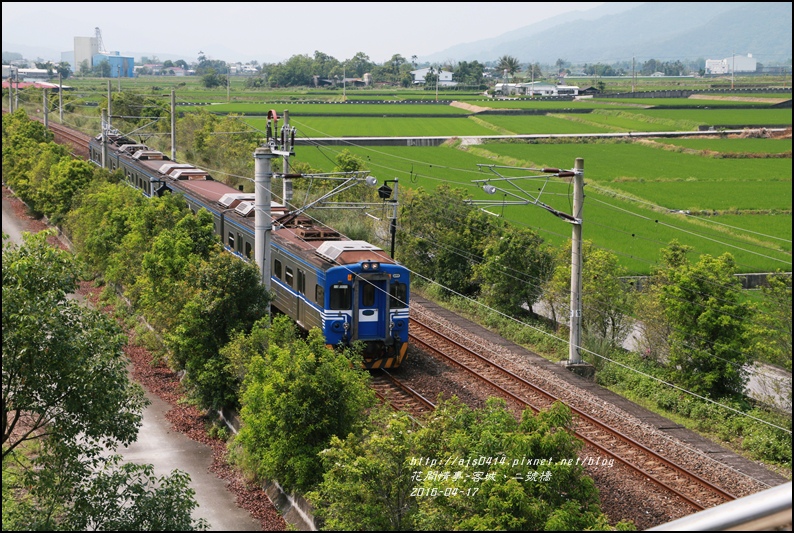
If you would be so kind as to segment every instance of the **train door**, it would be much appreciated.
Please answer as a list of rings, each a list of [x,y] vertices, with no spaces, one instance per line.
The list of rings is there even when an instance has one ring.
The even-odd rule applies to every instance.
[[[358,288],[356,302],[358,308],[354,310],[357,320],[358,340],[381,340],[386,338],[387,333],[386,329],[389,312],[388,308],[389,298],[388,280],[386,276],[364,275],[357,282]]]

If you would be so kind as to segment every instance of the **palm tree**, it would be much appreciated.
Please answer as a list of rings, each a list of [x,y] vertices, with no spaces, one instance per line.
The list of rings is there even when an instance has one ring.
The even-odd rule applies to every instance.
[[[512,56],[504,55],[499,60],[497,67],[500,70],[506,70],[509,75],[512,75],[520,69],[520,63],[518,59]]]

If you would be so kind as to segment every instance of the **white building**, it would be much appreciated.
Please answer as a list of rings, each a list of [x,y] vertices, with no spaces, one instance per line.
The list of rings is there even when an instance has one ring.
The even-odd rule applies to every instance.
[[[533,82],[529,83],[495,83],[494,90],[495,94],[512,95],[545,96],[577,96],[579,93],[579,87],[570,85],[556,85],[540,82]]]
[[[743,72],[756,72],[757,68],[757,60],[752,57],[752,53],[745,56],[734,55],[724,59],[707,59],[705,63],[705,70],[706,74],[727,74]]]
[[[458,84],[452,80],[453,73],[448,71],[440,70],[438,82],[439,86],[454,86]],[[426,76],[431,70],[431,68],[423,68],[412,71],[411,72],[414,84],[424,84]],[[432,69],[434,73],[438,71]]]
[[[74,37],[74,64],[71,65],[71,70],[75,72],[79,72],[83,61],[86,61],[89,69],[93,67],[93,57],[99,53],[98,40],[94,37]]]

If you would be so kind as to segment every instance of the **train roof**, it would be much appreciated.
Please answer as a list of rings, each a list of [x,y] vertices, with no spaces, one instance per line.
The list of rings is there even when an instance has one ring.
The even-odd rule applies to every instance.
[[[369,260],[384,263],[395,263],[382,249],[367,242],[348,239],[335,230],[324,225],[304,214],[294,214],[287,212],[287,207],[271,201],[272,235],[275,243],[321,269],[327,269],[337,264],[351,264]],[[117,148],[124,146],[123,154],[131,152],[133,147],[143,149],[135,151],[132,157],[137,163],[150,169],[153,174],[170,175],[168,188],[188,194],[211,209],[225,214],[228,219],[233,219],[254,233],[254,194],[242,192],[222,182],[216,181],[203,170],[186,163],[176,163],[159,151],[148,149],[143,145],[137,145],[122,136],[114,136],[109,143]],[[174,181],[179,176],[193,179]],[[205,175],[207,179],[195,179]],[[96,140],[101,141],[101,135]]]
[[[341,240],[339,241],[325,241],[317,248],[316,253],[322,257],[334,262],[341,264],[350,264],[373,259],[380,262],[393,262],[389,256],[380,248],[365,241],[357,240]]]

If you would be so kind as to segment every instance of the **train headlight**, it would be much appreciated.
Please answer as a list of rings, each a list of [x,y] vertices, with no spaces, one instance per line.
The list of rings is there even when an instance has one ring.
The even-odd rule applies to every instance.
[[[379,263],[371,262],[364,262],[362,265],[362,269],[366,271],[371,271],[378,270],[379,268]]]

